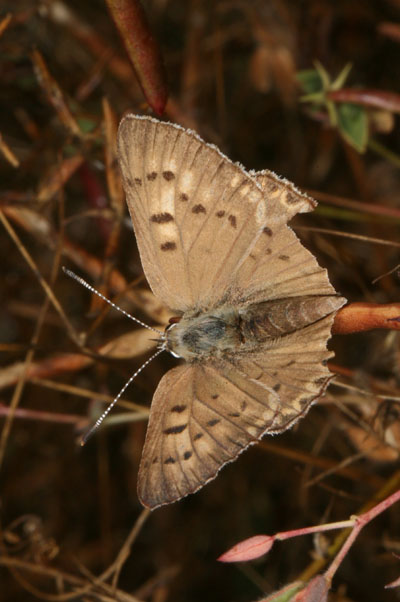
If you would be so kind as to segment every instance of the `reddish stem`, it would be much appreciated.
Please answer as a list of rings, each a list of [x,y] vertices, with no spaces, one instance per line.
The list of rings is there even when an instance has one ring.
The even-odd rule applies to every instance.
[[[378,328],[400,330],[400,303],[383,304],[365,303],[352,303],[341,309],[337,312],[331,333],[338,334],[346,334],[370,330]]]
[[[148,24],[145,12],[139,0],[106,0],[111,15],[122,39],[129,57],[136,73],[144,94],[149,104],[156,113],[162,115],[167,101],[168,93],[165,72],[161,54],[158,44],[152,34]]]
[[[344,103],[352,103],[372,108],[381,109],[396,113],[400,112],[400,95],[395,93],[374,89],[341,88],[343,89],[327,92],[327,98],[335,102]]]

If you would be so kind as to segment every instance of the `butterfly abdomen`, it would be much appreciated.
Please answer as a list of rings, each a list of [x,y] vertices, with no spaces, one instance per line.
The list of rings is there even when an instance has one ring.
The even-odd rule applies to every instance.
[[[261,343],[270,339],[275,339],[294,332],[314,323],[338,309],[343,302],[337,296],[303,296],[263,302],[248,306],[239,311],[241,332],[246,343]]]

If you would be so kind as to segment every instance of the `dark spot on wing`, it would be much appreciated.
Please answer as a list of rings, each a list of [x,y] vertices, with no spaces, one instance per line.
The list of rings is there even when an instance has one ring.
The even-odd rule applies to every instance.
[[[272,252],[271,248],[267,248],[266,250],[266,254],[269,255],[272,253]]]
[[[171,251],[176,249],[176,243],[172,241],[168,241],[160,245],[160,247],[162,251]]]
[[[173,435],[182,433],[187,427],[187,424],[182,424],[180,425],[179,425],[171,427],[168,428],[163,431],[164,434],[173,434]]]
[[[127,184],[131,187],[133,186],[133,182],[131,178],[130,177],[126,177],[126,180]]]
[[[220,419],[212,419],[207,422],[207,426],[213,427],[214,426],[220,422]]]
[[[273,390],[277,392],[280,390],[281,386],[280,382],[279,384],[278,382],[277,384],[273,386]]]
[[[184,460],[187,460],[193,455],[191,451],[186,451],[183,456]]]
[[[186,202],[190,199],[189,198],[187,194],[185,193],[181,193],[179,198],[180,198],[181,201]]]
[[[246,410],[245,409],[247,408],[247,403],[246,401],[242,401],[240,405],[240,409],[242,412]]]
[[[271,229],[267,226],[266,225],[263,229],[263,231],[266,235],[271,236],[272,236],[273,233]]]
[[[248,256],[254,260],[256,260],[256,256],[253,254],[251,254]]]
[[[225,215],[225,211],[224,210],[221,210],[217,211],[215,215],[219,218],[221,218]]]
[[[174,217],[169,213],[168,212],[164,212],[162,213],[154,214],[150,216],[150,221],[159,224],[167,223],[173,221],[174,221]]]
[[[196,214],[205,213],[206,213],[206,209],[203,205],[199,204],[195,204],[192,209],[192,213]]]
[[[240,417],[240,413],[236,412],[232,412],[228,413],[228,416],[231,417],[238,418]]]
[[[164,171],[162,174],[164,178],[166,181],[170,181],[174,179],[175,178],[175,174],[171,171]]]
[[[171,412],[181,413],[186,410],[187,406],[185,405],[176,405],[171,408]]]
[[[279,259],[283,261],[289,261],[290,259],[290,257],[286,255],[279,255]]]
[[[164,462],[164,464],[174,464],[176,462],[174,458],[170,457],[168,457]]]
[[[135,177],[134,180],[137,185],[140,186],[142,185],[142,179],[138,177]]]
[[[228,219],[232,227],[236,229],[237,225],[237,221],[236,216],[232,215],[229,215]]]
[[[286,199],[287,204],[291,204],[292,205],[296,204],[300,202],[300,200],[298,197],[298,196],[291,192],[287,192]]]
[[[203,437],[203,433],[198,433],[193,437],[194,441],[198,440]]]
[[[154,181],[157,177],[157,172],[151,172],[146,175],[148,176],[146,176],[149,181]]]
[[[291,360],[287,363],[285,367],[289,367],[295,364],[297,362],[294,360],[295,359]]]
[[[278,188],[277,184],[276,184],[273,182],[268,182],[265,188],[267,192],[275,192]]]
[[[210,397],[212,397],[212,399],[217,399],[219,396],[219,394],[214,394]]]
[[[152,463],[153,465],[157,463],[158,463],[158,457],[154,457],[152,461]]]

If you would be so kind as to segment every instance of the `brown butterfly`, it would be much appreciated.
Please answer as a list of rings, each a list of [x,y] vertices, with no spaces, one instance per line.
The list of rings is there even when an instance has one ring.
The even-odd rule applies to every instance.
[[[180,319],[168,327],[162,347],[186,361],[163,376],[153,397],[148,428],[138,478],[138,495],[144,505],[153,509],[196,491],[217,475],[219,469],[264,435],[281,433],[306,414],[310,407],[324,392],[332,376],[326,365],[332,354],[327,348],[335,313],[347,300],[337,295],[327,276],[312,254],[304,248],[287,223],[296,213],[312,211],[317,203],[298,191],[292,184],[270,172],[248,173],[239,165],[233,163],[214,146],[206,143],[193,132],[149,117],[128,115],[121,122],[118,135],[118,149],[127,201],[137,240],[144,271],[153,291]]]

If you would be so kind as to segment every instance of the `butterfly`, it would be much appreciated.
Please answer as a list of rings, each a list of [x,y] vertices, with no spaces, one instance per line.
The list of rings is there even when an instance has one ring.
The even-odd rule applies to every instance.
[[[205,143],[195,132],[146,116],[126,115],[120,124],[118,134],[118,154],[127,201],[145,274],[152,291],[178,316],[166,329],[163,346],[183,363],[167,372],[159,383],[152,401],[149,421],[138,477],[138,496],[143,505],[152,509],[177,500],[196,491],[215,478],[219,470],[264,435],[282,433],[306,414],[310,407],[324,392],[332,377],[326,362],[333,355],[327,348],[335,313],[347,300],[338,295],[313,255],[305,249],[287,223],[296,213],[314,210],[316,202],[270,171],[246,172],[242,166],[232,162],[213,145]]]

